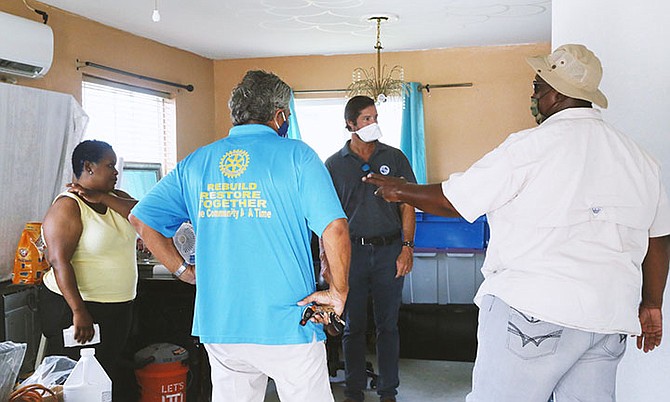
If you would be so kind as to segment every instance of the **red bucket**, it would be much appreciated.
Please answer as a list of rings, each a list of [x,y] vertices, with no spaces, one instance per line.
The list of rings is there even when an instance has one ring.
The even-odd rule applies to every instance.
[[[142,368],[135,370],[141,394],[140,402],[186,402],[186,388],[188,368],[185,362],[171,362],[169,363],[158,363],[150,364]]]
[[[160,343],[148,346],[135,354],[136,368],[135,372],[141,395],[140,402],[186,402],[188,363],[187,365],[188,353],[183,347],[167,343]]]

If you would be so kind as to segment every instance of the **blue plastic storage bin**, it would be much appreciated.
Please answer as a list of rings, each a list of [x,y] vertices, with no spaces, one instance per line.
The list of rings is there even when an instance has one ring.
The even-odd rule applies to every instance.
[[[485,216],[479,217],[476,221],[471,224],[462,218],[453,218],[438,216],[423,212],[416,212],[416,221],[415,247],[420,248],[455,249],[484,249],[487,247],[489,236],[488,224]]]

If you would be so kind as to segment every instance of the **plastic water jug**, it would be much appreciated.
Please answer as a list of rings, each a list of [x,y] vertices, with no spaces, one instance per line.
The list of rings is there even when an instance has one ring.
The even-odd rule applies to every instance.
[[[83,348],[80,352],[81,357],[63,385],[63,392],[64,402],[112,402],[112,381],[95,357],[95,348]]]

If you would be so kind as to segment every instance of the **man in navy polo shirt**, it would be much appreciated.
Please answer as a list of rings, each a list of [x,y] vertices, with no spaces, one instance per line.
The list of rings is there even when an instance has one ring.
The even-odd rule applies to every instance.
[[[365,362],[368,295],[372,294],[379,372],[377,391],[382,401],[394,401],[398,386],[399,334],[397,325],[404,278],[412,269],[415,226],[415,216],[414,207],[401,203],[389,203],[374,195],[375,187],[360,180],[371,171],[386,176],[403,177],[410,182],[416,181],[408,160],[401,151],[380,142],[381,132],[377,124],[378,115],[373,98],[357,96],[350,99],[345,108],[346,129],[351,133],[351,138],[342,149],[325,161],[348,219],[351,238],[351,267],[349,279],[350,290],[345,310],[346,325],[343,336],[347,401],[362,401],[367,383]]]

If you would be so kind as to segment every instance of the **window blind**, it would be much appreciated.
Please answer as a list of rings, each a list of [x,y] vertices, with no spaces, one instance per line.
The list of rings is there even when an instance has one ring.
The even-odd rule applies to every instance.
[[[90,119],[84,139],[95,139],[107,142],[114,148],[118,158],[123,158],[124,162],[161,163],[164,175],[176,165],[176,113],[175,102],[165,93],[113,82],[91,77],[84,77],[82,88],[83,107]]]

